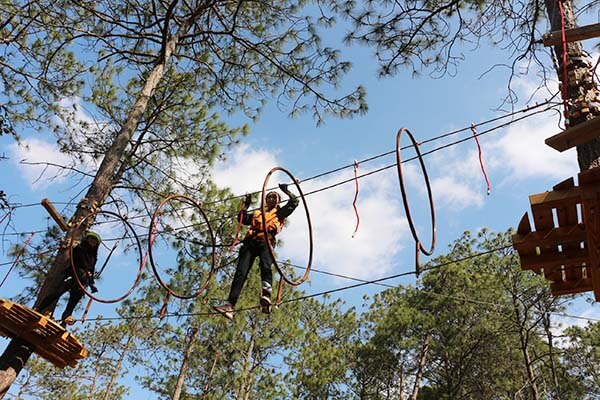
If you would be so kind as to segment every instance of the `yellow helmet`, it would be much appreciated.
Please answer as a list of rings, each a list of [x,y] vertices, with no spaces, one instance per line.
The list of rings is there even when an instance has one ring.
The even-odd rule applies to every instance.
[[[102,241],[102,240],[99,234],[95,232],[91,231],[87,231],[85,236],[88,237],[94,237],[98,242],[99,245]]]

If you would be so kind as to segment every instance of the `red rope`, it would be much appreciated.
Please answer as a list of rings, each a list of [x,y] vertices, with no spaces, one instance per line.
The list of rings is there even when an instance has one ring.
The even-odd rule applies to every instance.
[[[560,12],[561,18],[561,33],[563,52],[562,56],[563,66],[563,72],[562,93],[564,110],[565,122],[566,126],[569,127],[569,117],[567,83],[568,78],[567,67],[567,46],[566,35],[565,18],[563,4],[563,0],[557,0]]]
[[[355,194],[353,202],[353,207],[355,212],[356,218],[356,222],[355,229],[352,235],[352,238],[354,238],[358,230],[360,222],[360,219],[357,207],[356,205],[359,193],[359,189],[358,176],[357,171],[359,167],[359,163],[355,159],[354,164],[355,188]]]
[[[241,209],[240,210],[238,224],[236,230],[234,241],[228,249],[227,254],[229,254],[238,243],[239,235],[239,234],[241,230],[243,218],[243,211],[245,211],[245,205],[242,201]]]
[[[0,219],[0,223],[1,225],[3,221],[4,223],[4,221],[10,214],[10,212],[8,212]]]
[[[26,241],[24,245],[19,252],[16,257],[9,270],[0,284],[0,287],[2,287],[9,275],[12,270],[17,263],[20,258],[23,254],[26,248],[32,239],[36,232],[32,232],[28,239]]]
[[[486,181],[487,187],[487,195],[490,195],[491,191],[491,184],[489,179],[483,162],[482,151],[475,125],[473,124],[472,123],[471,127],[478,149],[479,160],[482,172]]]
[[[156,223],[152,228],[152,232],[151,234],[148,248],[147,248],[142,261],[142,269],[144,268],[147,262],[148,257],[149,253],[149,248],[152,247],[155,242],[157,235],[158,231],[157,226],[160,220],[160,214],[159,214],[156,219]]]

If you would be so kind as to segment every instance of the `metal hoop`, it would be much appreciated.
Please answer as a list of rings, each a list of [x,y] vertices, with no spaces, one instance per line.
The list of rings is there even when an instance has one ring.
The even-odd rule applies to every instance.
[[[159,204],[152,217],[148,237],[148,241],[149,245],[148,250],[149,260],[155,276],[162,287],[171,295],[180,299],[190,299],[196,297],[206,289],[215,272],[216,256],[215,252],[216,246],[214,234],[207,216],[201,206],[194,200],[186,195],[175,194],[167,197]],[[177,293],[166,284],[160,276],[160,274],[155,264],[152,251],[153,245],[153,238],[157,232],[156,227],[161,214],[161,209],[165,204],[174,199],[183,199],[197,208],[208,226],[212,246],[212,261],[211,266],[207,280],[204,283],[197,291],[189,295]]]
[[[72,275],[79,286],[89,298],[97,302],[110,304],[121,301],[129,296],[140,282],[144,265],[142,261],[142,253],[140,240],[133,228],[126,218],[114,212],[98,209],[80,220],[75,227],[74,230],[76,232],[80,231],[82,226],[88,226],[84,222],[92,215],[94,220],[101,214],[113,216],[117,219],[122,221],[125,226],[133,233],[138,250],[140,262],[136,279],[130,289],[123,296],[113,299],[104,299],[94,296],[82,283],[76,271],[73,258],[73,250],[75,238],[71,235],[69,243],[69,256]]]
[[[310,273],[313,253],[313,242],[312,227],[309,210],[303,193],[298,181],[287,169],[280,167],[275,167],[270,170],[265,179],[263,185],[261,197],[261,212],[263,233],[274,264],[278,272],[285,282],[293,286],[298,286],[307,280]],[[273,248],[270,242],[266,227],[266,219],[265,215],[266,211],[265,207],[266,203],[266,192],[270,177],[275,171],[282,171],[290,177],[298,191],[304,207],[308,224],[309,240],[309,254],[307,266],[304,275],[299,280],[294,281],[286,276],[281,269],[276,259]]]
[[[429,257],[435,249],[436,235],[435,208],[429,179],[424,161],[417,142],[412,134],[408,129],[400,128],[397,134],[396,141],[396,157],[399,182],[405,211],[411,231],[413,237],[416,243],[417,261],[417,271],[418,269],[418,253],[421,252]],[[432,230],[431,245],[428,251],[424,248],[417,233],[410,211],[410,207],[405,186],[404,179],[401,157],[400,145],[403,132],[406,132],[412,143],[417,155],[425,181],[429,199],[431,219],[431,228]]]

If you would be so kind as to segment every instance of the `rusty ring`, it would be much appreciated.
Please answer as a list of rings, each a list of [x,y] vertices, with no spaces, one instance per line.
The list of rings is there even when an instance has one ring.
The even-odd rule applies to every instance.
[[[287,169],[278,166],[271,169],[267,175],[264,181],[261,196],[261,212],[263,233],[270,253],[273,260],[273,263],[284,281],[293,286],[297,286],[306,281],[310,273],[313,253],[313,242],[312,227],[309,210],[303,193],[298,181],[296,179]],[[265,209],[267,185],[272,174],[277,171],[281,171],[289,176],[298,190],[304,207],[308,224],[309,238],[309,256],[307,266],[304,275],[297,281],[293,281],[286,276],[280,268],[277,262],[272,245],[271,245],[268,234],[266,230],[266,224]]]
[[[417,270],[418,268],[418,253],[421,252],[428,256],[432,255],[435,248],[436,236],[435,209],[430,183],[425,164],[417,142],[412,134],[408,129],[400,128],[397,134],[396,141],[396,157],[399,182],[402,195],[405,212],[407,217],[411,232],[416,244],[417,260]],[[431,221],[432,231],[431,246],[429,250],[426,250],[421,243],[416,230],[410,211],[410,207],[405,186],[400,151],[401,137],[403,132],[406,132],[410,139],[417,154],[425,180],[429,201],[431,213]]]
[[[180,299],[189,299],[197,297],[200,293],[206,289],[215,272],[215,266],[216,256],[215,251],[216,245],[213,231],[207,216],[201,206],[194,200],[188,196],[177,194],[173,194],[165,198],[156,209],[152,217],[148,237],[148,250],[149,260],[155,276],[162,287],[171,295]],[[190,295],[179,294],[172,290],[162,279],[154,262],[152,250],[153,244],[153,236],[156,232],[155,228],[159,218],[161,209],[166,203],[175,198],[183,198],[197,208],[207,224],[212,245],[212,263],[207,280],[197,291]]]
[[[123,300],[131,294],[139,283],[141,279],[144,266],[142,259],[143,259],[140,240],[130,223],[123,217],[115,212],[99,209],[94,212],[89,214],[78,222],[74,229],[76,232],[80,230],[82,225],[89,217],[93,215],[94,219],[100,214],[111,215],[122,221],[129,230],[133,233],[139,254],[139,258],[140,262],[137,276],[131,288],[122,296],[114,299],[103,299],[95,296],[87,290],[79,278],[74,265],[73,258],[74,236],[70,236],[69,247],[69,256],[72,275],[79,286],[89,298],[97,302],[110,304],[111,303],[115,303]]]

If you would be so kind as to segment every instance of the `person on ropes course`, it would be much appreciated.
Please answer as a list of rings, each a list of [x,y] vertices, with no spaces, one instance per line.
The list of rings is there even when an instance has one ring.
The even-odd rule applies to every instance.
[[[97,258],[98,249],[101,242],[101,237],[96,233],[92,231],[88,231],[82,241],[78,245],[73,248],[73,263],[78,277],[82,285],[89,287],[92,293],[96,293],[98,290],[95,286],[94,275]],[[61,296],[69,291],[69,299],[61,318],[61,325],[73,324],[75,320],[72,316],[73,311],[81,299],[84,297],[85,293],[73,276],[71,268],[68,268],[63,278],[61,287],[56,291],[54,295],[49,296],[36,308],[39,310],[44,310],[52,304],[58,301]]]
[[[251,196],[247,193],[244,203],[245,207],[240,212],[239,217],[244,225],[251,225],[243,240],[239,251],[237,268],[233,279],[227,303],[213,307],[218,312],[229,319],[233,319],[234,309],[254,260],[259,256],[259,262],[262,285],[260,300],[262,312],[270,314],[271,308],[272,276],[272,268],[273,260],[264,235],[261,211],[257,210],[252,213],[246,211],[251,203]],[[278,204],[281,200],[279,194],[273,191],[268,193],[266,197],[266,230],[269,235],[269,241],[273,246],[275,242],[275,237],[281,230],[285,220],[295,209],[299,203],[298,199],[288,188],[287,184],[279,184],[279,188],[290,198],[282,208]]]

